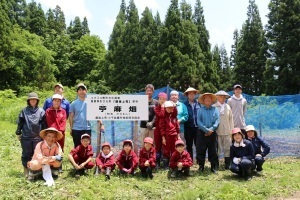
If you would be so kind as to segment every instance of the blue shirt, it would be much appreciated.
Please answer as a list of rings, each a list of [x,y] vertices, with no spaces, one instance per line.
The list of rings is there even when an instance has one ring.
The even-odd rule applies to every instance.
[[[69,101],[67,99],[63,98],[61,104],[61,108],[62,108],[66,111],[67,117],[68,119],[69,113],[70,104]],[[50,98],[47,98],[45,102],[43,107],[44,111],[45,111],[52,106],[52,97],[48,97]]]
[[[206,133],[210,130],[216,131],[216,130],[218,127],[219,123],[219,119],[220,117],[218,108],[211,106],[208,108],[205,106],[201,106],[201,107],[198,111],[197,116],[197,120],[198,128],[205,133]]]
[[[192,105],[187,100],[184,104],[186,105],[188,113],[188,117],[187,121],[183,124],[186,126],[189,127],[197,127],[197,113],[201,106],[201,104],[199,104],[195,99]]]
[[[177,119],[180,120],[180,133],[183,133],[184,131],[184,121],[185,123],[188,119],[188,113],[186,105],[178,101],[177,101],[176,105],[178,113],[177,115]]]
[[[88,121],[87,120],[87,112],[86,114],[87,107],[87,103],[84,101],[77,99],[71,103],[70,109],[70,113],[74,113],[73,122],[73,127],[70,128],[73,130],[91,130],[90,122]]]

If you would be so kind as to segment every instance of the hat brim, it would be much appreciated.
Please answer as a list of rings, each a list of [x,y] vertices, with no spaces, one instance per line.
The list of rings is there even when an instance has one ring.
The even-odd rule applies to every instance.
[[[202,104],[204,104],[204,100],[205,96],[211,96],[212,99],[212,103],[215,103],[217,100],[217,96],[215,94],[211,93],[206,93],[202,94],[198,99],[198,102]]]
[[[188,90],[183,93],[185,94],[183,95],[188,96],[188,93],[191,92],[195,92],[195,94],[198,94],[199,92],[199,90]]]
[[[48,132],[52,132],[57,134],[56,135],[57,140],[55,141],[61,140],[63,138],[63,134],[59,131],[58,130],[54,130],[50,129],[52,130],[47,129],[43,129],[45,130],[42,130],[39,134],[42,139],[46,139],[45,138]]]

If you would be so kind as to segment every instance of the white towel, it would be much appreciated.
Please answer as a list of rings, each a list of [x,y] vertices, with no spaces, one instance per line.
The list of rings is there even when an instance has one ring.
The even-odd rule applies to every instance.
[[[54,180],[52,176],[52,174],[51,169],[49,164],[46,164],[42,166],[43,176],[43,177],[46,182],[46,183],[43,184],[46,185],[49,187],[49,186],[53,186],[55,185]]]
[[[221,107],[220,112],[220,114],[224,114],[225,105],[227,105],[225,103],[221,104],[220,102],[217,102],[220,107]]]

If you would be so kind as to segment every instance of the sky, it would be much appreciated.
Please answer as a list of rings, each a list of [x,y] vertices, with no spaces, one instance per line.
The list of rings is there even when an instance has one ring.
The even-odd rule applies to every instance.
[[[98,35],[103,42],[107,46],[115,21],[120,8],[121,0],[44,0],[35,0],[36,2],[41,3],[44,12],[50,8],[54,9],[58,4],[62,9],[66,18],[67,27],[72,19],[73,20],[78,15],[83,21],[83,17],[87,17],[90,30],[92,35]],[[206,27],[209,32],[211,45],[213,48],[216,44],[219,46],[223,44],[225,45],[228,55],[230,54],[231,46],[233,43],[233,33],[235,29],[241,30],[243,24],[247,18],[247,8],[249,4],[249,0],[200,0],[204,10],[204,15],[206,23]],[[134,0],[140,16],[147,5],[152,11],[154,16],[158,10],[162,21],[164,21],[167,10],[170,4],[170,0]],[[268,6],[269,0],[256,0],[263,25],[267,23]],[[196,0],[186,0],[187,3],[191,4],[193,9]],[[127,6],[129,4],[129,0],[125,0]]]

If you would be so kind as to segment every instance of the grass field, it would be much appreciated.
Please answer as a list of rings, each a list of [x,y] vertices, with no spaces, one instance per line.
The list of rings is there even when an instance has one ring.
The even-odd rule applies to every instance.
[[[120,177],[113,175],[110,181],[104,181],[104,176],[94,177],[92,173],[77,180],[73,176],[71,165],[65,159],[64,164],[64,172],[56,181],[56,186],[49,188],[43,185],[44,181],[41,179],[29,184],[23,176],[23,172],[20,159],[21,153],[20,143],[17,141],[14,133],[16,126],[8,122],[0,121],[1,132],[0,149],[0,166],[1,170],[0,179],[0,199],[273,199],[290,197],[296,192],[300,192],[300,158],[292,157],[280,157],[267,160],[264,166],[264,172],[260,176],[255,174],[252,180],[248,182],[241,180],[228,171],[221,171],[216,175],[210,173],[208,166],[204,173],[200,175],[197,173],[192,177],[180,179],[167,179],[167,171],[160,171],[156,173],[153,180],[146,180],[137,175],[133,177]],[[66,151],[68,153],[72,144],[70,136],[68,134]],[[192,168],[196,173],[197,167]]]

